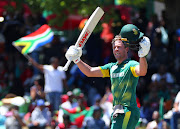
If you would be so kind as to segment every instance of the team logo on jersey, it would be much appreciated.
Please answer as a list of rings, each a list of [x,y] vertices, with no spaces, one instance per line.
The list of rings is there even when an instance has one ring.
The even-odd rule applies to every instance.
[[[119,66],[115,65],[113,66],[112,66],[111,70],[113,71],[117,69],[118,67]]]
[[[126,64],[123,64],[125,65],[121,68],[124,69],[125,69]]]
[[[134,35],[137,35],[138,33],[139,32],[135,29],[132,29],[134,33]]]

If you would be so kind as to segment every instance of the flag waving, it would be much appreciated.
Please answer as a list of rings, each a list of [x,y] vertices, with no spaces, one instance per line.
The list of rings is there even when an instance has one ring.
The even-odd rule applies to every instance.
[[[20,51],[21,51],[22,54],[26,54],[30,53],[36,49],[52,41],[53,39],[54,34],[51,29],[47,24],[43,25],[39,28],[39,29],[32,33],[13,42],[13,46],[14,46]]]

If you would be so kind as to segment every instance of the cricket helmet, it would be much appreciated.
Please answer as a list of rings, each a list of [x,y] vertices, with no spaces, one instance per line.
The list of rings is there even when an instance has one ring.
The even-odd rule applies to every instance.
[[[144,34],[145,33],[140,32],[139,27],[138,29],[135,25],[131,24],[126,24],[128,25],[124,25],[121,30],[119,34],[121,37],[121,39],[125,46],[128,47],[133,50],[139,50],[139,43],[141,40]]]

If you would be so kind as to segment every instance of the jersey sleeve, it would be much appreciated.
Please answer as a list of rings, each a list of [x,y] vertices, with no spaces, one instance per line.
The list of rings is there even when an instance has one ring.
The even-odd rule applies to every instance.
[[[48,65],[43,65],[43,69],[45,73],[46,72],[50,69],[50,66]]]
[[[101,71],[103,75],[103,77],[110,77],[110,68],[111,64],[110,63],[103,66],[99,66]]]
[[[138,77],[138,76],[135,71],[135,67],[140,64],[136,61],[131,61],[130,69],[134,77]]]
[[[61,77],[63,78],[61,79],[66,79],[66,75],[65,71],[64,71],[62,66],[58,66],[58,70],[62,73]]]

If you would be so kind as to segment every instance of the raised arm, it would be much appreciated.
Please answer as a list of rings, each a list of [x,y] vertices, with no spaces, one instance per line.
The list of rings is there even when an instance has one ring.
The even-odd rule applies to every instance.
[[[81,60],[77,63],[77,64],[79,68],[86,76],[91,77],[103,77],[103,75],[100,69],[100,67],[92,67],[87,64]]]
[[[65,55],[67,59],[68,60],[69,60],[73,61],[86,76],[91,77],[103,77],[103,74],[101,72],[100,67],[92,67],[87,64],[81,60],[80,59],[80,58],[82,54],[82,48],[78,47],[78,49],[76,46],[72,45],[73,46],[70,46]]]
[[[34,58],[29,57],[29,62],[38,69],[43,72],[43,65],[39,64],[34,60],[32,59]]]
[[[140,65],[136,66],[135,71],[138,76],[145,76],[147,72],[148,65],[145,57],[141,57],[143,58],[140,58],[139,64]]]
[[[138,76],[145,76],[147,72],[148,66],[147,61],[145,57],[148,53],[149,53],[151,44],[149,38],[144,36],[142,40],[139,44],[140,44],[141,48],[138,52],[138,56],[140,57],[139,61],[139,65],[137,67],[136,65],[135,71]]]

